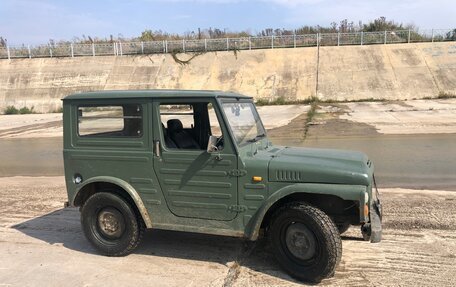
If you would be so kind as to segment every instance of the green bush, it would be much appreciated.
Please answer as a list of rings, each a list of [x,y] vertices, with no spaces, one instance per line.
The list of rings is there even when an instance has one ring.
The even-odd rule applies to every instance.
[[[4,110],[4,114],[6,115],[19,114],[19,110],[15,107],[13,106],[9,106]]]
[[[32,106],[31,108],[25,107],[20,108],[19,111],[20,114],[31,114],[35,113],[34,111],[34,107]]]
[[[51,113],[63,113],[63,107],[59,107],[59,108],[52,110]]]
[[[437,98],[440,99],[445,99],[456,98],[456,94],[451,93],[442,91],[440,91]]]
[[[4,110],[4,114],[6,115],[21,114],[31,114],[35,113],[33,105],[31,108],[25,107],[18,109],[14,106],[9,106]]]

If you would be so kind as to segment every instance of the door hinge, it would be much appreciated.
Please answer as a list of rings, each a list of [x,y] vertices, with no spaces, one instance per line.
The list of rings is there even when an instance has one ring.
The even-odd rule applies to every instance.
[[[243,212],[247,210],[247,207],[242,205],[232,205],[228,208],[230,212]]]
[[[238,169],[232,169],[234,170],[230,170],[228,173],[229,176],[237,177],[241,177],[246,175],[247,173],[247,171],[246,170]]]

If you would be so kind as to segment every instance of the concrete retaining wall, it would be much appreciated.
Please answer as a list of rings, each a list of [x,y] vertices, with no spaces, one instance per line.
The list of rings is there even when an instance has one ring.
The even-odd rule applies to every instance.
[[[208,53],[196,57],[187,65],[178,65],[170,55],[61,58],[0,60],[0,112],[8,105],[35,107],[36,111],[45,112],[57,109],[60,105],[60,99],[68,94],[81,91],[100,90],[169,88],[174,89],[210,89],[235,91],[259,98],[272,98],[283,97],[291,99],[304,99],[316,95],[317,47],[307,48],[243,51],[237,53],[229,52]],[[349,100],[368,98],[405,99],[437,96],[440,91],[456,93],[456,42],[436,43],[330,47],[320,47],[318,98],[325,99]],[[190,55],[179,55],[179,58],[187,59]]]

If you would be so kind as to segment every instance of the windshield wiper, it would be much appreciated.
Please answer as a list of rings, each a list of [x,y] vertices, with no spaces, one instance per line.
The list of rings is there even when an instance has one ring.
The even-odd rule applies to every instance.
[[[247,142],[255,142],[259,140],[259,139],[264,137],[267,135],[263,134],[259,134],[261,135],[257,135],[255,138],[247,140]]]

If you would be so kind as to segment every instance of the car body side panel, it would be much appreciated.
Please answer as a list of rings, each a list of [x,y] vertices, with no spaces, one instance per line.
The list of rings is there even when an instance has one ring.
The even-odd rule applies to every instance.
[[[170,211],[169,204],[165,198],[167,190],[162,190],[158,177],[165,175],[154,169],[154,161],[160,160],[154,152],[154,141],[163,139],[159,131],[161,127],[160,116],[154,110],[158,101],[162,100],[158,93],[152,98],[145,97],[135,98],[111,98],[106,93],[97,98],[87,100],[80,96],[64,100],[64,146],[65,176],[70,204],[74,204],[74,199],[84,186],[95,182],[107,182],[118,186],[126,191],[135,202],[147,226],[162,229],[244,237],[256,241],[264,217],[270,208],[281,199],[287,196],[298,193],[329,195],[337,196],[344,200],[359,201],[360,207],[364,207],[366,198],[372,198],[372,185],[363,185],[361,180],[350,182],[329,182],[334,178],[328,170],[321,170],[327,176],[318,182],[306,183],[290,181],[288,175],[278,178],[281,170],[296,172],[301,171],[299,166],[317,162],[317,159],[299,158],[292,154],[293,150],[283,152],[285,147],[272,146],[266,138],[242,147],[237,146],[230,140],[233,136],[226,122],[226,118],[222,111],[218,115],[228,144],[226,152],[231,154],[222,156],[224,160],[230,160],[233,164],[234,178],[230,178],[230,200],[226,204],[234,207],[231,213],[218,218],[215,212],[211,218],[194,218],[188,217],[189,212],[183,216],[177,216]],[[118,104],[134,102],[143,105],[143,135],[138,138],[101,138],[79,137],[77,132],[78,112],[78,104]],[[180,166],[171,166],[167,171],[168,180],[178,180],[175,173],[180,173],[184,168]],[[74,184],[74,174],[81,174],[84,182],[79,185]],[[211,175],[218,174],[221,170],[208,168],[200,171]],[[373,170],[370,166],[363,179],[371,181]],[[205,163],[215,155],[201,151],[201,156],[207,157]],[[220,98],[208,98],[213,103],[220,103]],[[338,170],[350,165],[337,165],[333,170]],[[171,160],[178,155],[169,154],[165,160]],[[271,162],[275,159],[274,172],[271,174]],[[288,165],[289,158],[294,159],[291,170]],[[208,188],[205,196],[216,194]],[[192,93],[187,99],[198,101]],[[261,177],[261,181],[254,181],[253,176]],[[181,182],[184,174],[178,174]],[[195,194],[202,191],[190,190]],[[365,164],[366,159],[362,158],[361,162]],[[209,180],[202,175],[202,180]],[[200,172],[193,170],[186,169],[192,172]],[[243,98],[243,101],[251,100]]]
[[[70,122],[65,118],[65,136],[64,151],[65,173],[68,195],[71,204],[83,185],[95,182],[105,182],[114,184],[127,191],[134,200],[143,217],[147,212],[149,219],[143,218],[148,227],[167,218],[170,213],[164,202],[163,195],[156,176],[153,170],[152,137],[149,132],[144,132],[142,137],[134,138],[83,137],[78,136],[77,128],[78,116],[78,105],[88,103],[83,101],[75,101],[69,106],[65,105],[67,111],[65,116],[71,118]],[[152,130],[149,114],[150,109],[147,99],[133,102],[140,104],[143,110],[143,131]],[[89,103],[95,105],[132,103],[132,101],[123,100],[111,101],[97,100]],[[75,174],[80,174],[84,180],[80,185],[76,185],[73,180]]]
[[[230,174],[237,169],[237,155],[232,148],[230,139],[227,134],[224,124],[219,120],[221,129],[225,137],[225,147],[220,152],[208,153],[205,149],[188,149],[166,148],[162,130],[159,105],[163,104],[167,105],[195,103],[211,103],[220,119],[218,107],[215,100],[201,99],[174,100],[157,98],[153,100],[154,127],[155,131],[154,142],[160,141],[160,156],[154,155],[154,169],[157,176],[167,204],[172,213],[177,216],[182,217],[229,221],[237,217],[237,212],[233,209],[238,203],[237,177]]]

